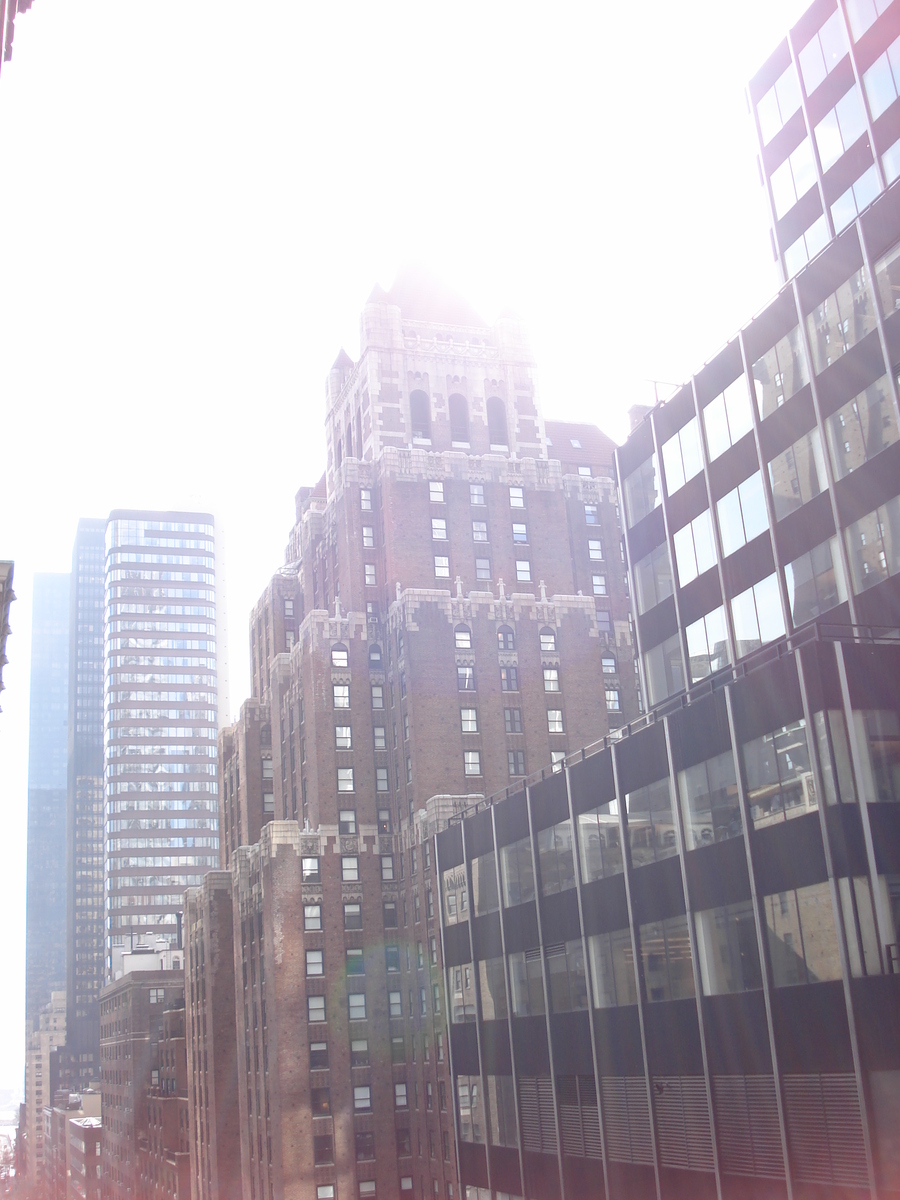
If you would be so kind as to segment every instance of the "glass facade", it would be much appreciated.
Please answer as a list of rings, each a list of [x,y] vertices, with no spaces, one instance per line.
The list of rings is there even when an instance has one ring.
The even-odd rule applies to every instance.
[[[203,514],[113,512],[106,527],[105,599],[106,606],[104,716],[106,949],[108,972],[116,949],[126,948],[143,935],[162,936],[174,943],[183,890],[219,863],[217,756],[218,705],[214,528],[212,517]]]

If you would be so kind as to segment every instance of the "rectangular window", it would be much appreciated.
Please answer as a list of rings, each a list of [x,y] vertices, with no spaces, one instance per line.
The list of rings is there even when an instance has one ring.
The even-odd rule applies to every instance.
[[[308,931],[322,930],[321,905],[317,904],[308,904],[304,906],[304,929]]]
[[[509,489],[510,503],[510,508],[524,508],[524,491],[522,487],[511,486]]]
[[[577,816],[576,821],[582,879],[585,884],[624,871],[620,831],[618,800],[611,800]]]
[[[336,709],[347,709],[350,707],[349,684],[333,684],[333,707]]]
[[[385,945],[385,955],[386,971],[389,973],[399,972],[400,968],[400,955],[399,946],[392,944]]]
[[[742,835],[742,826],[739,799],[732,753],[728,751],[678,772],[677,781],[684,822],[686,847],[693,849]]]
[[[688,928],[686,915],[682,914],[659,921],[639,926],[639,941],[648,1001],[652,1002],[692,998],[695,994]]]
[[[518,734],[522,733],[522,723],[521,710],[517,708],[508,708],[504,710],[505,733],[510,734]]]
[[[357,882],[359,879],[359,861],[357,856],[350,856],[344,855],[341,860],[342,866],[342,882]]]
[[[598,561],[603,559],[602,545],[600,540],[596,539],[589,539],[588,543],[589,557],[591,560]]]
[[[473,708],[465,708],[461,710],[461,727],[463,733],[478,733],[477,720],[477,710]]]
[[[474,671],[474,667],[470,666],[457,666],[458,688],[459,691],[475,691]]]
[[[375,726],[373,731],[374,737],[374,749],[377,751],[382,750],[386,750],[386,732],[384,726]]]
[[[346,975],[351,976],[355,975],[357,976],[365,974],[365,963],[362,949],[346,949]]]
[[[321,1070],[328,1069],[328,1051],[326,1042],[311,1042],[309,1048],[310,1070]]]
[[[381,856],[381,876],[383,881],[392,881],[394,878],[393,856],[389,855]]]
[[[375,1146],[374,1133],[368,1132],[355,1132],[355,1139],[356,1161],[367,1161],[375,1158]],[[360,1197],[375,1195],[374,1181],[370,1181],[373,1187],[365,1191],[366,1183],[360,1182]]]
[[[633,472],[625,478],[623,487],[626,517],[629,529],[634,526],[661,504],[661,492],[656,454],[654,453]]]
[[[520,777],[526,775],[525,764],[525,756],[523,750],[508,750],[508,769],[510,777]]]
[[[365,564],[365,586],[376,586],[376,581],[375,564]]]
[[[491,578],[491,566],[490,559],[484,558],[476,558],[476,579],[482,581],[489,581]]]
[[[362,542],[364,548],[374,548],[374,528],[371,526],[362,526]]]
[[[764,420],[809,382],[809,371],[805,354],[802,346],[799,326],[796,326],[751,366],[757,407],[760,418]]]
[[[546,896],[567,890],[575,886],[574,847],[572,827],[567,819],[538,832],[536,836],[542,895]]]
[[[467,776],[477,776],[481,774],[480,756],[480,752],[476,750],[468,750],[464,752],[464,771]]]
[[[820,372],[868,334],[876,327],[875,308],[866,269],[862,267],[806,317],[815,371]]]
[[[805,721],[801,719],[747,743],[742,748],[747,785],[747,800],[754,828],[761,828],[816,810],[818,806],[807,741]]]
[[[781,520],[821,493],[826,485],[824,454],[818,428],[813,429],[768,463],[768,471],[773,497],[776,520]]]
[[[357,833],[356,812],[352,809],[339,810],[339,832],[341,835],[352,836]]]
[[[447,534],[446,520],[442,518],[432,518],[431,522],[432,530],[432,540],[447,540]]]
[[[584,507],[585,520],[587,525],[595,525],[599,524],[599,518],[598,505],[594,504],[585,504]]]
[[[402,1017],[403,1013],[402,1008],[402,999],[400,991],[389,991],[388,995],[389,1005],[389,1017]]]
[[[325,1000],[325,996],[307,996],[308,1016],[308,1023],[324,1022],[326,1019]]]
[[[730,657],[725,622],[724,607],[720,607],[686,627],[686,633],[691,681],[696,682],[723,668],[730,662]]]
[[[630,930],[626,928],[606,933],[588,936],[588,952],[595,1008],[604,1008],[637,1004],[638,997],[633,950]]]
[[[408,1107],[407,1094],[407,1087],[406,1083],[394,1083],[395,1108],[400,1109],[404,1109]]]
[[[900,440],[900,434],[891,396],[888,378],[886,374],[826,419],[826,430],[830,455],[836,480],[843,478],[888,447]]]
[[[609,611],[604,609],[597,609],[596,613],[597,627],[599,632],[608,636],[612,630],[612,625]],[[594,587],[598,586],[597,580],[600,580],[602,586],[605,590],[606,585],[604,576],[595,577]],[[606,594],[602,592],[598,594]]]
[[[344,909],[344,926],[345,930],[358,930],[362,929],[361,905],[358,903],[345,903],[343,907]]]
[[[514,544],[527,544],[528,540],[527,531],[527,526],[523,523],[513,523],[512,527],[513,541]]]
[[[669,781],[668,777],[626,794],[627,830],[633,867],[637,867],[669,857],[677,853],[674,815]]]
[[[496,872],[496,862],[494,850],[475,857],[471,861],[473,904],[475,916],[482,916],[499,910],[499,899]]]
[[[371,1111],[371,1089],[369,1085],[354,1086],[354,1110],[358,1112],[366,1112]]]
[[[752,901],[743,901],[696,912],[694,916],[702,987],[705,995],[714,995],[734,993],[761,988],[762,980],[757,944],[756,926]]]
[[[349,750],[352,748],[351,741],[351,726],[335,726],[335,735],[336,749],[341,750]]]
[[[322,976],[324,972],[323,950],[306,950],[306,972],[307,976]]]
[[[518,674],[517,667],[513,666],[501,666],[500,670],[501,680],[501,690],[505,692],[508,691],[518,691]]]
[[[317,883],[321,881],[319,861],[319,857],[304,857],[301,859],[302,883]]]
[[[508,955],[510,986],[510,1005],[513,1016],[540,1016],[545,1014],[546,1009],[545,1004],[542,971],[542,956],[539,948],[526,951],[513,952]]]
[[[785,576],[792,622],[796,628],[847,600],[847,591],[837,535],[786,565]]]
[[[348,1011],[350,1020],[362,1020],[366,1019],[366,1000],[365,993],[350,993],[348,996]]]
[[[715,459],[752,430],[752,412],[746,378],[742,375],[703,409],[703,422],[710,461]]]
[[[696,416],[692,419],[663,444],[661,451],[667,491],[670,496],[702,471],[702,454],[699,430]]]
[[[484,485],[479,483],[470,483],[470,505],[482,506],[485,504]]]
[[[509,907],[534,899],[536,894],[530,838],[525,837],[500,849],[501,882],[504,906]]]
[[[516,560],[516,575],[517,581],[531,581],[531,565],[529,561],[525,560]]]
[[[620,690],[616,688],[607,687],[605,690],[606,707],[608,712],[621,712]]]
[[[478,977],[483,1016],[483,1020],[505,1019],[508,1015],[504,962],[502,956],[481,960],[478,964]]]
[[[841,971],[831,892],[828,881],[777,894],[766,895],[763,902],[774,986],[779,987],[841,979]]]
[[[485,1144],[485,1131],[484,1118],[482,1110],[480,1077],[476,1075],[460,1075],[457,1079],[457,1086],[459,1129],[460,1140],[468,1143]]]
[[[673,593],[672,572],[668,544],[664,542],[634,564],[633,571],[637,609],[639,614],[643,614],[663,601]]]
[[[380,710],[384,708],[384,692],[383,685],[379,684],[371,684],[371,708]]]
[[[352,792],[354,789],[354,783],[353,768],[346,768],[342,767],[337,769],[337,788],[339,792]]]
[[[560,734],[564,732],[563,727],[563,717],[562,710],[558,710],[554,709],[547,712],[548,728],[548,732],[552,734]]]
[[[776,575],[774,573],[732,599],[731,604],[737,655],[742,657],[762,645],[785,635],[785,629]]]
[[[436,578],[445,578],[449,579],[450,575],[449,558],[446,556],[434,556],[434,572]]]
[[[433,503],[444,503],[444,491],[443,482],[429,482],[429,489],[430,501]]]
[[[710,510],[706,509],[687,525],[676,531],[673,536],[676,566],[680,584],[682,588],[700,575],[716,565],[716,551]]]
[[[592,574],[592,587],[594,596],[604,596],[608,595],[607,588],[606,576],[602,574]]]
[[[388,774],[388,769],[385,767],[376,767],[376,791],[382,793],[389,791]]]
[[[487,524],[483,521],[472,521],[473,542],[488,542]]]
[[[360,491],[360,506],[363,511],[370,511],[372,508],[372,496],[371,489],[363,488]]]
[[[546,960],[550,1006],[551,1012],[567,1012],[588,1009],[587,975],[582,942],[579,938],[546,947]]]
[[[560,692],[559,675],[559,670],[555,667],[543,667],[543,679],[545,692]]]

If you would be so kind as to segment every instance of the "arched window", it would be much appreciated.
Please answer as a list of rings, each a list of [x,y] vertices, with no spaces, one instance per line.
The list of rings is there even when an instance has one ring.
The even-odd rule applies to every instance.
[[[545,627],[540,630],[540,646],[541,652],[555,652],[557,648],[556,641],[556,634],[554,630],[548,627]]]
[[[336,668],[347,668],[349,664],[348,651],[347,647],[342,644],[337,644],[332,647],[331,654],[331,658],[332,666]]]
[[[456,443],[469,443],[469,429],[468,406],[465,397],[459,394],[450,395],[448,402],[451,434],[451,442]]]
[[[376,645],[372,645],[369,649],[369,666],[373,669],[381,669],[382,665],[382,654],[380,646]]]
[[[454,630],[455,642],[455,648],[458,650],[468,650],[472,648],[471,635],[471,629],[466,625],[457,625]]]
[[[497,631],[498,643],[498,649],[501,651],[511,651],[515,650],[515,635],[513,629],[507,625],[499,626]]]
[[[602,672],[605,674],[613,674],[617,673],[617,664],[615,656],[610,654],[606,654],[602,656]]]
[[[411,393],[410,398],[410,411],[411,433],[413,439],[421,439],[430,440],[431,436],[430,407],[429,399],[425,392],[418,390]]]
[[[505,405],[499,397],[494,396],[487,399],[486,405],[489,435],[489,440],[492,447],[498,447],[508,448],[508,437]]]

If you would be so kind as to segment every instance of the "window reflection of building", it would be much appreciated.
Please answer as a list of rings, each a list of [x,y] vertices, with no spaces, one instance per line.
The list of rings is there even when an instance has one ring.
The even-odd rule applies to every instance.
[[[761,828],[805,813],[818,807],[805,730],[805,721],[802,719],[747,743],[742,748],[747,781],[747,797],[751,820],[756,828]]]
[[[635,867],[675,855],[677,848],[670,785],[667,777],[628,794],[626,798],[629,848],[632,863]]]

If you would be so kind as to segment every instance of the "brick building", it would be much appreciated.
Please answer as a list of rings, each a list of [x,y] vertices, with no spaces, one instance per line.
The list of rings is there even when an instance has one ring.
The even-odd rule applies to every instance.
[[[191,1195],[191,1184],[185,1036],[185,1010],[182,996],[163,1012],[160,1034],[154,1046],[154,1056],[147,1099],[147,1123],[145,1132],[139,1135],[140,1195],[143,1200],[159,1200],[163,1197],[185,1200]]]
[[[594,427],[544,422],[536,399],[533,361],[517,322],[505,317],[490,329],[462,302],[423,279],[402,277],[388,295],[377,288],[363,311],[359,363],[341,352],[326,381],[326,472],[315,488],[301,488],[283,566],[250,616],[252,696],[220,741],[222,875],[188,895],[186,933],[192,1138],[202,1196],[217,1159],[208,1153],[223,1088],[203,1064],[210,1045],[211,973],[228,973],[220,939],[212,956],[207,924],[215,908],[219,939],[225,938],[224,897],[230,887],[233,906],[235,1011],[243,1196],[315,1196],[459,1196],[431,835],[454,813],[518,783],[637,715],[638,701],[611,442]]]

